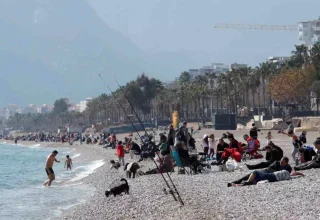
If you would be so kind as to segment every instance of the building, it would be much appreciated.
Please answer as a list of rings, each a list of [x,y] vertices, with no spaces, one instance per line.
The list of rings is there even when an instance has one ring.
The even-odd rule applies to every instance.
[[[276,64],[277,67],[279,67],[291,58],[289,57],[269,57],[267,60],[268,63],[272,63]]]
[[[71,104],[69,108],[68,107],[68,111],[71,111],[80,112],[80,104]]]
[[[213,66],[214,73],[218,75],[229,71],[229,69],[228,65],[221,63],[212,63],[212,68]]]
[[[204,66],[200,68],[199,69],[198,75],[203,76],[205,76],[206,72],[207,73],[209,74],[214,73],[214,69],[213,66]]]
[[[191,79],[193,79],[197,76],[199,75],[199,69],[189,69],[189,73],[191,77]]]
[[[310,46],[318,42],[320,42],[320,18],[317,20],[309,21],[305,22],[301,22],[298,27],[299,33],[299,40],[305,42],[303,43],[307,46]]]
[[[87,105],[91,100],[92,102],[92,98],[86,98],[86,99],[80,102],[79,111],[80,112],[84,112],[87,107]]]
[[[232,69],[237,69],[246,68],[249,66],[247,64],[243,64],[233,63],[234,64],[230,64],[229,68],[230,72]]]
[[[35,109],[37,109],[37,113],[44,114],[48,113],[52,110],[50,108],[47,104],[43,104],[43,105],[37,108]]]
[[[29,106],[24,108],[23,113],[26,114],[30,114],[28,113],[33,114],[37,113],[37,106],[33,105],[35,104],[30,104]]]

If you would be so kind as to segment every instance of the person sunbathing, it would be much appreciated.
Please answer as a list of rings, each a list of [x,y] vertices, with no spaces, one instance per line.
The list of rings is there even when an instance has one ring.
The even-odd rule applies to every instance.
[[[299,172],[293,171],[290,173],[286,170],[280,170],[282,171],[277,171],[273,173],[266,173],[262,171],[253,171],[253,173],[249,176],[248,180],[243,182],[244,183],[238,184],[232,183],[231,186],[239,186],[254,185],[261,181],[274,182],[282,181],[286,180],[290,180],[295,177],[302,176],[304,176],[304,174]]]
[[[262,172],[269,173],[273,173],[278,171],[285,170],[289,172],[290,173],[292,172],[292,168],[289,164],[289,161],[288,157],[284,157],[280,160],[282,161],[274,161],[270,166],[263,170],[261,170]],[[232,186],[232,184],[240,184],[245,181],[248,180],[251,174],[252,173],[250,173],[241,178],[237,180],[227,184],[228,187]]]
[[[315,147],[317,150],[317,152],[313,159],[310,161],[294,167],[294,170],[298,171],[301,170],[306,170],[316,168],[320,168],[320,138],[317,138],[313,143]]]
[[[268,146],[265,147],[266,151],[267,151],[266,156],[266,160],[268,161],[257,163],[259,164],[251,165],[246,164],[247,168],[250,170],[257,169],[261,169],[266,168],[272,164],[272,163],[276,161],[280,161],[283,156],[283,152],[281,148],[275,145],[271,142],[270,142]]]

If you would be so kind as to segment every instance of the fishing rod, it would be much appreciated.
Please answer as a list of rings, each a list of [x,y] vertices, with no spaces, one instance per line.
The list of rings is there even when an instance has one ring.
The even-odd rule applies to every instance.
[[[144,131],[147,136],[148,134],[142,122],[134,108],[124,91],[116,79],[114,75],[113,76],[113,77],[115,81],[119,87],[125,98],[129,104],[131,108],[138,120]],[[174,189],[176,194],[177,194],[179,201],[180,202],[183,207],[184,205],[184,203],[181,197],[179,192],[176,187],[176,186],[173,181],[171,177],[168,172],[166,172],[169,179]],[[157,151],[156,153],[159,158],[161,157],[159,155]]]
[[[122,110],[128,119],[136,133],[137,133],[140,139],[143,143],[145,145],[147,144],[144,139],[143,139],[134,125],[132,121],[126,112],[123,106],[122,106],[114,93],[108,85],[106,82],[106,84],[107,88],[109,89],[114,99]],[[160,173],[167,186],[169,190],[169,192],[173,197],[175,201],[179,201],[178,200],[165,177],[164,177],[163,173]],[[152,160],[156,166],[158,171],[160,169],[158,165],[154,159],[153,157]],[[101,79],[103,82],[104,80],[100,73],[99,72],[98,75]],[[184,205],[183,201],[179,198],[180,203],[183,205]],[[159,158],[160,158],[158,154],[157,154]],[[165,188],[164,191],[166,192]],[[179,196],[180,197],[180,194]]]

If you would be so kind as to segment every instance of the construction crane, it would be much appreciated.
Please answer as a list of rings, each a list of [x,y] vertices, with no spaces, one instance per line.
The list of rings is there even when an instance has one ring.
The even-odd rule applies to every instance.
[[[298,31],[298,25],[258,25],[240,24],[215,24],[214,28],[219,28],[238,29],[249,29],[262,30],[266,30],[283,31]]]

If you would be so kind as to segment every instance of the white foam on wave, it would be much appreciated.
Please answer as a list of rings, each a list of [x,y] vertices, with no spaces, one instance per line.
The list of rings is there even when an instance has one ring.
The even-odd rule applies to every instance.
[[[106,163],[102,161],[104,160],[98,160],[86,166],[82,166],[77,168],[79,169],[84,168],[84,171],[80,172],[76,175],[77,176],[67,182],[68,184],[68,182],[72,182],[80,180],[86,177],[91,174],[98,168],[104,165]]]
[[[40,148],[41,144],[33,144],[35,145],[30,145],[26,147],[33,149],[36,148]]]
[[[79,153],[77,154],[75,154],[75,155],[71,157],[73,159],[78,157],[82,154]]]

